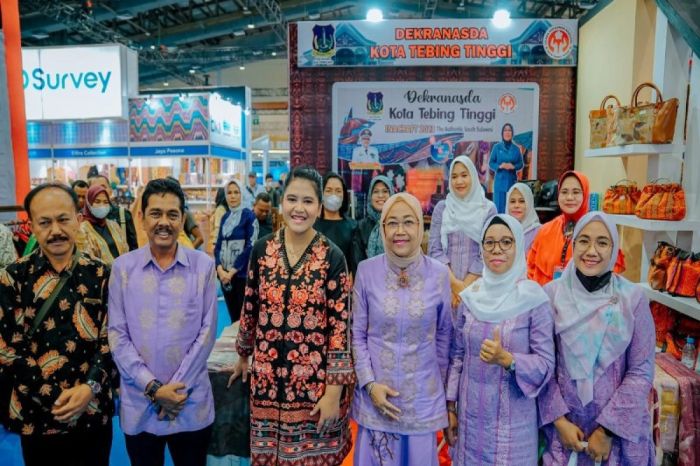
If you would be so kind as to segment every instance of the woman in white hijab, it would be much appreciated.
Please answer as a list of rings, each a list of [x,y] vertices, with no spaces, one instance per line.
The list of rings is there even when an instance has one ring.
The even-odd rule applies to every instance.
[[[496,213],[496,206],[484,196],[484,192],[479,182],[478,174],[472,161],[467,156],[457,156],[450,165],[449,184],[449,192],[445,200],[438,202],[433,211],[428,246],[428,255],[447,265],[450,270],[450,282],[452,293],[452,303],[455,308],[460,302],[459,293],[480,276],[484,267],[479,252],[482,230],[485,220]]]
[[[545,465],[565,465],[576,455],[577,466],[586,466],[594,464],[648,466],[655,464],[648,399],[654,374],[655,330],[647,299],[640,287],[612,272],[619,247],[616,225],[602,212],[590,212],[578,221],[573,234],[573,256],[560,278],[546,285],[545,290],[551,299],[554,311],[557,357],[556,374],[539,397],[540,422],[544,428],[548,443],[543,459]]]
[[[533,194],[528,185],[518,182],[509,189],[506,197],[507,209],[507,213],[518,220],[521,223],[524,235],[525,253],[526,257],[537,233],[542,226],[536,213]]]
[[[536,397],[549,380],[554,371],[554,353],[552,312],[547,295],[537,283],[526,278],[526,266],[522,225],[512,216],[501,214],[490,219],[483,230],[481,243],[485,266],[483,276],[461,293],[462,303],[458,309],[448,373],[447,398],[450,425],[445,433],[449,444],[456,447],[453,452],[454,465],[481,464],[511,466],[531,466],[537,464],[538,430]]]

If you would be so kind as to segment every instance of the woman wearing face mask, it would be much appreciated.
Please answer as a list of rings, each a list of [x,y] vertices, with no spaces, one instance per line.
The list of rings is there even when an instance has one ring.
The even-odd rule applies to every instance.
[[[356,267],[356,262],[353,256],[353,238],[358,224],[353,219],[346,217],[349,202],[344,181],[338,174],[330,172],[323,179],[323,206],[321,214],[315,224],[314,229],[325,235],[329,239],[338,246],[343,253],[348,265],[350,272],[354,275]]]
[[[367,204],[365,217],[359,221],[353,239],[355,262],[358,263],[361,261],[378,255],[384,253],[384,246],[381,237],[380,227],[381,227],[379,220],[382,212],[382,208],[389,197],[393,195],[393,188],[390,181],[387,177],[379,175],[373,178],[368,191],[369,197]]]
[[[447,393],[450,426],[445,432],[449,444],[456,447],[452,455],[455,465],[483,464],[509,466],[529,466],[537,464],[538,430],[536,397],[553,374],[555,359],[554,353],[552,312],[548,297],[538,284],[526,279],[526,267],[523,230],[520,223],[512,217],[502,214],[494,217],[487,223],[482,236],[482,251],[485,267],[482,277],[461,293],[462,303],[458,309],[451,355]]]
[[[227,307],[232,323],[239,320],[243,303],[248,263],[252,246],[257,239],[257,230],[254,212],[242,206],[242,191],[240,182],[233,180],[224,185],[226,200],[229,209],[222,218],[218,236],[214,249],[214,255],[217,274],[222,286],[223,292]]]
[[[366,466],[433,466],[438,464],[436,432],[448,425],[444,389],[452,329],[450,292],[447,267],[436,260],[423,255],[420,247],[423,234],[423,214],[419,201],[410,194],[400,193],[391,197],[384,206],[381,217],[381,236],[386,252],[362,262],[359,266],[354,290],[353,327],[353,348],[357,380],[351,414],[359,425],[354,464]]]
[[[237,352],[241,357],[231,377],[230,382],[242,374],[245,382],[248,369],[248,356],[252,355],[250,411],[251,424],[251,465],[256,466],[273,466],[340,465],[352,446],[348,414],[355,376],[349,338],[350,313],[349,298],[351,282],[343,255],[337,246],[312,227],[321,210],[321,178],[314,169],[297,168],[287,177],[280,209],[286,226],[256,243],[252,250],[243,312],[237,344]]]
[[[496,213],[495,205],[485,197],[483,189],[479,183],[476,169],[472,161],[467,156],[460,156],[455,158],[450,167],[449,192],[446,199],[435,206],[432,217],[428,246],[428,255],[449,266],[453,307],[458,306],[461,301],[458,295],[482,274],[483,263],[479,253],[479,245],[481,241],[481,231],[485,221]]]
[[[507,197],[507,206],[508,214],[517,219],[521,224],[524,235],[524,249],[526,258],[537,233],[541,227],[539,219],[535,210],[534,197],[529,187],[523,183],[516,183],[508,190]]]
[[[514,131],[511,123],[505,123],[502,128],[502,141],[494,145],[489,160],[489,167],[491,171],[495,173],[493,189],[493,199],[499,213],[504,213],[506,210],[506,194],[510,187],[517,182],[517,172],[523,168],[524,164],[521,150],[519,146],[513,142]]]
[[[591,466],[596,462],[608,465],[650,466],[655,464],[648,399],[654,374],[655,330],[648,301],[641,288],[612,272],[619,244],[616,225],[602,212],[592,212],[580,219],[574,231],[573,256],[562,276],[545,287],[554,308],[555,337],[557,358],[556,373],[539,397],[540,421],[544,428],[548,443],[543,459],[545,465],[567,465],[572,455],[577,455],[577,466]]]
[[[117,222],[106,218],[112,208],[106,189],[99,185],[94,185],[88,190],[82,213],[83,220],[80,226],[81,231],[77,243],[79,248],[100,259],[109,265],[119,256],[130,251],[122,229]]]
[[[558,202],[561,214],[543,225],[539,230],[532,244],[527,258],[528,266],[528,277],[542,285],[546,284],[560,276],[572,256],[571,239],[576,224],[588,211],[589,183],[588,178],[580,172],[574,171],[567,171],[560,177],[558,185]],[[625,270],[624,254],[620,250],[614,270],[619,274]]]

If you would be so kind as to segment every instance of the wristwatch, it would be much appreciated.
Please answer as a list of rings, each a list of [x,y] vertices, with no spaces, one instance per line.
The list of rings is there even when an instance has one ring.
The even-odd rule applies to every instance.
[[[506,371],[510,372],[514,372],[515,370],[516,363],[514,357],[511,363],[506,370]]]
[[[96,396],[97,395],[101,392],[102,388],[100,383],[96,381],[92,380],[87,380],[85,384],[91,389],[92,394]]]
[[[155,393],[164,385],[158,380],[154,378],[147,386],[144,395],[153,403],[155,403]]]

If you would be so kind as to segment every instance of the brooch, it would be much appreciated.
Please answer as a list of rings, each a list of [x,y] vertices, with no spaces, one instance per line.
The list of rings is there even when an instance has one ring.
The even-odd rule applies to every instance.
[[[402,269],[398,277],[398,283],[401,288],[407,288],[409,285],[409,276],[405,269]]]

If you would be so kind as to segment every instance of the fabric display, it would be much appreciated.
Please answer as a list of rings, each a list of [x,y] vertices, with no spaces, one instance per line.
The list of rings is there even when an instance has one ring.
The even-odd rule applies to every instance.
[[[655,403],[654,408],[654,432],[657,437],[657,464],[676,464],[680,466],[698,466],[700,462],[700,451],[695,446],[697,434],[700,430],[700,375],[684,366],[670,355],[665,353],[661,353],[656,356],[655,375],[653,385]],[[659,447],[663,452],[658,452]],[[663,453],[662,458],[658,453]]]
[[[600,108],[589,111],[590,131],[590,140],[589,147],[593,149],[607,147],[634,144],[664,144],[673,142],[679,100],[675,98],[664,100],[660,91],[657,86],[650,82],[646,82],[641,84],[634,90],[630,104],[626,106],[621,105],[619,99],[613,95],[606,96],[601,103]],[[639,103],[640,92],[646,88],[654,89],[656,96],[656,101],[651,103],[646,102]],[[612,99],[616,102],[617,106],[609,105],[606,109],[605,104]]]
[[[603,211],[610,214],[629,215],[633,215],[640,199],[641,193],[637,186],[636,182],[624,179],[618,182],[614,185],[608,188],[605,193],[603,203]]]
[[[656,344],[660,351],[667,353],[680,362],[682,349],[685,344],[687,337],[694,337],[697,341],[700,337],[700,322],[694,319],[676,311],[658,302],[651,302],[650,307],[655,325],[656,335]]]
[[[606,109],[605,105],[609,99],[614,99],[618,109],[621,105],[619,99],[613,95],[608,95],[602,101],[599,109],[589,111],[590,131],[590,148],[592,149],[606,147],[608,138],[607,136],[613,120],[613,106],[609,105]]]

